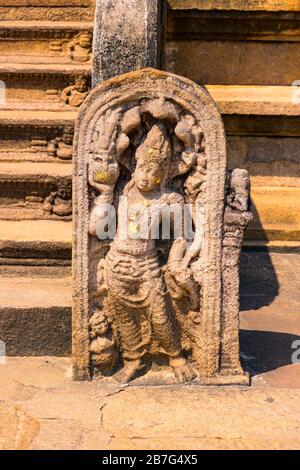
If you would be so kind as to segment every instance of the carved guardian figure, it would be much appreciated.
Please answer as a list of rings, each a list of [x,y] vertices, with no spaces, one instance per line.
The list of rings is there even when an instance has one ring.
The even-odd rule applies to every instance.
[[[238,268],[244,230],[251,219],[249,208],[249,178],[246,170],[234,170],[227,175],[224,129],[216,106],[206,91],[189,80],[151,68],[110,79],[94,89],[81,108],[75,135],[74,206],[74,269],[73,350],[75,379],[89,379],[96,373],[126,383],[146,374],[152,382],[170,383],[174,380],[207,384],[244,384],[250,381],[242,369],[239,356],[239,301]]]

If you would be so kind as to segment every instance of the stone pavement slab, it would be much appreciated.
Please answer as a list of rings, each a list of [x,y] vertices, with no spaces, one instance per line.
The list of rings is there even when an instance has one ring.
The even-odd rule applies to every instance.
[[[8,358],[7,365],[0,365],[0,414],[6,418],[0,425],[0,449],[7,449],[128,449],[153,449],[157,450],[176,449],[300,449],[300,413],[299,409],[300,383],[282,387],[278,381],[275,386],[264,379],[264,374],[258,376],[251,387],[182,387],[178,386],[160,387],[121,387],[116,383],[108,384],[98,378],[92,383],[73,382],[71,378],[71,360],[67,358],[35,358]],[[300,375],[300,365],[293,365],[293,373]]]

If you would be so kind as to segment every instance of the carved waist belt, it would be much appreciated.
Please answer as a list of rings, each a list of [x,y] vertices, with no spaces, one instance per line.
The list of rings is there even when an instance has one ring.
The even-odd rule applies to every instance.
[[[145,265],[133,264],[133,260],[123,259],[117,264],[112,264],[111,256],[107,256],[106,277],[108,283],[111,300],[123,305],[131,309],[139,309],[149,307],[155,298],[166,295],[166,290],[161,269],[160,269],[156,260]],[[113,263],[117,262],[114,258]],[[129,261],[129,265],[125,264]]]
[[[156,250],[146,254],[144,256],[125,253],[119,251],[113,248],[112,247],[106,258],[107,266],[107,270],[121,280],[131,282],[135,280],[137,281],[142,279],[147,280],[161,276],[161,269],[160,269],[158,256]]]

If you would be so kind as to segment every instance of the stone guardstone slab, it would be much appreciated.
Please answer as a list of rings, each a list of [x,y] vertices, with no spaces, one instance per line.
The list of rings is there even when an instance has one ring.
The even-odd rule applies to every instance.
[[[249,195],[249,176],[246,171],[237,169],[228,174],[226,166],[226,144],[222,120],[215,103],[205,89],[185,78],[152,69],[144,69],[113,78],[95,87],[81,107],[75,133],[74,197],[73,314],[73,366],[75,380],[88,380],[98,375],[124,383],[147,385],[183,383],[223,385],[249,384],[249,378],[242,370],[239,353],[239,259],[244,231],[251,218]]]

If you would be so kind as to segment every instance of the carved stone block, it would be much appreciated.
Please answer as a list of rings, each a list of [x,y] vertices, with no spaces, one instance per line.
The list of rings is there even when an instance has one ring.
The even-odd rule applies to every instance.
[[[205,89],[182,77],[152,69],[145,69],[116,77],[97,86],[90,94],[80,109],[74,140],[73,212],[74,222],[74,243],[73,266],[74,279],[73,320],[73,344],[74,378],[78,380],[91,379],[96,372],[124,383],[134,380],[140,383],[171,383],[175,381],[208,384],[247,384],[250,380],[241,368],[239,353],[239,288],[238,265],[244,230],[251,217],[249,210],[249,176],[245,170],[234,170],[227,175],[226,144],[222,119],[214,102]]]

